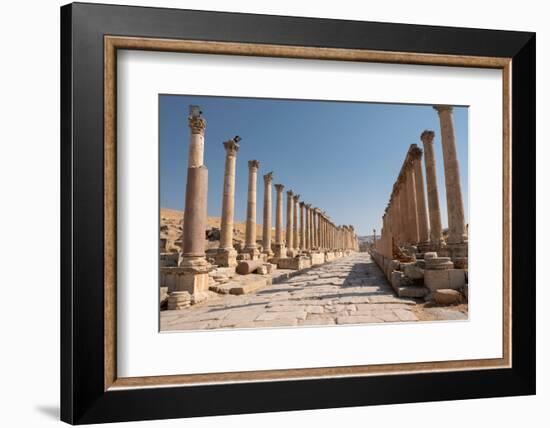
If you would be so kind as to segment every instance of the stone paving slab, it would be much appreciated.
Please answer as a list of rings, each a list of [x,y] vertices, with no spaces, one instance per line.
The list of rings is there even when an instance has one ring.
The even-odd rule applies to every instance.
[[[467,313],[449,308],[425,308],[421,301],[413,298],[399,298],[395,293],[368,253],[356,253],[349,256],[339,259],[298,272],[277,270],[277,280],[272,278],[272,283],[255,290],[247,290],[247,294],[236,295],[230,294],[220,295],[199,304],[177,311],[161,311],[161,331],[240,328],[244,329],[300,326],[351,325],[374,323],[409,322],[444,319],[448,320],[467,319]],[[246,284],[266,277],[259,275],[249,275],[240,277],[236,279]]]

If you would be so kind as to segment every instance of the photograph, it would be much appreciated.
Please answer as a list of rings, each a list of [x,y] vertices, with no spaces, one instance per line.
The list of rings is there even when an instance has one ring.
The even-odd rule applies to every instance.
[[[330,326],[338,327],[369,324],[468,321],[468,106],[239,97],[174,94],[158,94],[159,177],[159,307],[161,332],[208,330]]]

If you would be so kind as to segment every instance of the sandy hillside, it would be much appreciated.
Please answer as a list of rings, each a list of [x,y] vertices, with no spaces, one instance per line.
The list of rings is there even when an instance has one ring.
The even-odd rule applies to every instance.
[[[166,208],[161,208],[160,211],[161,222],[160,229],[160,238],[167,239],[166,250],[171,251],[177,250],[177,246],[175,243],[181,236],[183,228],[183,223],[184,213],[185,212]],[[234,227],[234,242],[244,242],[246,226],[244,222],[235,222]],[[220,217],[208,217],[207,224],[207,229],[220,228]],[[207,248],[216,248],[219,242],[216,240],[209,240],[207,243]],[[262,225],[257,223],[257,240],[261,240],[262,236]]]

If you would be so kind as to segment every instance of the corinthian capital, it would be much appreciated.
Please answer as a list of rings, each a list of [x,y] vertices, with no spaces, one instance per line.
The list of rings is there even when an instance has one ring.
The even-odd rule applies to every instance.
[[[410,150],[410,155],[413,160],[418,160],[422,158],[423,150],[418,147],[415,144],[413,148],[412,146]]]
[[[451,113],[453,109],[453,107],[449,105],[434,105],[433,108],[440,114],[447,112]]]
[[[420,139],[424,144],[428,143],[432,143],[435,135],[434,131],[428,130],[424,130],[421,135],[420,138]]]
[[[238,143],[233,139],[226,141],[223,144],[227,154],[231,156],[232,155],[236,155],[240,147]]]
[[[259,161],[257,160],[249,160],[248,163],[249,169],[258,169],[260,165]]]
[[[282,192],[284,188],[284,185],[282,184],[275,184],[274,186],[277,192],[283,193]]]
[[[271,171],[263,176],[264,182],[267,183],[271,183],[273,179],[273,171]]]
[[[199,116],[189,116],[188,119],[188,124],[191,130],[192,134],[199,134],[204,135],[206,123],[205,119]]]

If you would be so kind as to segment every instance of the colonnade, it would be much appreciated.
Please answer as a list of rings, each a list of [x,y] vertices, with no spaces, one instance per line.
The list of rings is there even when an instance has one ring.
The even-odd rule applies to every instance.
[[[385,257],[393,257],[396,247],[416,245],[420,251],[433,250],[447,253],[454,258],[467,257],[467,240],[460,176],[451,106],[433,106],[438,114],[441,127],[441,141],[443,155],[449,231],[446,242],[443,240],[435,158],[433,144],[435,133],[429,130],[424,131],[420,136],[424,151],[415,144],[410,145],[396,181],[393,186],[389,201],[382,218],[383,223],[380,237],[375,246]],[[426,176],[425,181],[422,166],[423,153]]]

